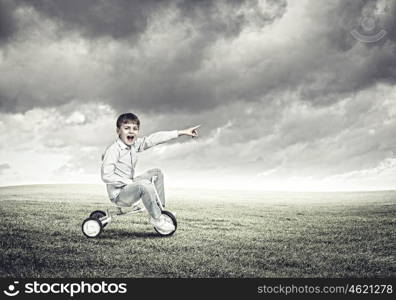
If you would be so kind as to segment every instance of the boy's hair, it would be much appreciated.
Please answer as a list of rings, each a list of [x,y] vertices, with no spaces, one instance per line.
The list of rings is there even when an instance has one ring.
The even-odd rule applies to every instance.
[[[139,127],[140,127],[140,121],[138,117],[135,114],[131,113],[123,113],[125,114],[121,114],[117,119],[116,124],[117,128],[120,128],[122,124],[130,123],[134,123],[135,124]]]

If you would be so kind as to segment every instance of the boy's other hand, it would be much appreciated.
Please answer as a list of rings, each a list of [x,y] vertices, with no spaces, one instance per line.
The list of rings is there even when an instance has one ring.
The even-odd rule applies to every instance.
[[[202,125],[198,125],[187,129],[181,130],[178,131],[179,136],[181,135],[185,135],[193,137],[191,138],[198,137],[198,128]]]

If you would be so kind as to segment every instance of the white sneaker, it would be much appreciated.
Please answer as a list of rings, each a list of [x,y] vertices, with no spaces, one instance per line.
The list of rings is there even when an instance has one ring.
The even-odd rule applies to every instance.
[[[169,222],[162,214],[159,218],[155,219],[151,217],[150,218],[150,223],[154,225],[159,231],[168,232],[174,231],[175,229],[173,222]]]

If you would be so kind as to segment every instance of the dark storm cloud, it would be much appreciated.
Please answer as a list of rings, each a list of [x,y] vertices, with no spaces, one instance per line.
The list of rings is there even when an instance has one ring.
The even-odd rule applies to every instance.
[[[384,23],[384,28],[389,30],[388,31],[387,34],[388,38],[394,42],[396,42],[396,17],[395,19],[396,13],[396,1],[395,3],[394,1],[389,4],[390,5],[389,9],[390,13],[386,19]]]
[[[238,74],[231,74],[232,78],[227,82],[235,82],[227,92],[247,101],[256,101],[265,98],[269,101],[276,99],[278,92],[295,91],[303,101],[307,101],[314,105],[326,106],[331,105],[359,91],[370,87],[380,82],[392,84],[396,82],[396,43],[390,37],[396,33],[396,28],[392,20],[396,19],[395,2],[386,2],[389,4],[382,15],[373,15],[372,19],[377,20],[381,18],[382,22],[377,22],[375,28],[370,32],[364,32],[360,25],[362,15],[375,9],[375,4],[382,1],[345,1],[331,2],[310,1],[305,10],[305,18],[309,25],[304,30],[299,38],[294,38],[294,42],[268,53],[263,53],[262,61],[257,60],[258,63]],[[383,26],[389,34],[377,42],[365,43],[354,38],[350,31],[356,29],[369,36],[381,30]]]
[[[396,17],[396,3],[392,1],[368,1],[339,1],[337,5],[319,14],[322,3],[312,3],[311,9],[308,15],[312,20],[314,24],[320,24],[321,20],[324,25],[320,33],[324,38],[316,36],[310,42],[318,42],[316,49],[323,51],[323,55],[316,57],[321,64],[316,70],[312,69],[308,76],[304,76],[300,86],[300,91],[303,98],[315,104],[326,105],[338,101],[347,96],[369,87],[380,82],[392,84],[396,82],[396,45],[394,37],[396,33],[396,25],[394,21]],[[385,37],[375,42],[365,42],[356,38],[351,33],[354,29],[363,35],[371,37],[382,30],[386,30]],[[370,31],[364,28],[364,20],[372,21],[374,26]],[[308,49],[307,54],[315,52]],[[322,42],[326,49],[320,47]]]
[[[0,0],[0,47],[5,43],[9,42],[15,32],[16,32],[17,28],[16,21],[14,17],[14,6],[12,1],[2,0]]]
[[[320,2],[310,1],[305,9],[306,17],[310,25],[300,31],[301,38],[292,40],[282,47],[265,44],[266,40],[249,46],[263,49],[262,53],[254,53],[254,57],[240,57],[234,65],[227,61],[228,55],[233,56],[232,43],[225,57],[215,52],[212,62],[216,65],[211,72],[205,68],[205,59],[216,44],[219,33],[225,38],[229,35],[234,36],[247,24],[246,15],[234,15],[230,20],[214,8],[202,10],[200,6],[208,8],[206,1],[184,4],[182,11],[187,14],[201,34],[184,41],[185,47],[172,46],[171,52],[176,53],[174,60],[167,60],[160,58],[144,63],[152,72],[135,73],[131,70],[129,78],[137,78],[139,85],[129,84],[122,80],[113,85],[113,106],[120,111],[136,106],[144,110],[161,112],[179,108],[189,111],[205,110],[239,100],[249,102],[273,101],[284,92],[296,92],[301,100],[309,102],[314,105],[328,106],[345,98],[379,83],[395,84],[396,72],[396,44],[393,38],[396,31],[394,24],[396,4],[389,2],[382,15],[377,15],[373,12],[381,1],[357,1],[349,2],[341,1],[324,4]],[[363,43],[352,36],[351,31],[355,28],[368,35],[373,35],[383,27],[387,30],[388,35],[374,43]],[[277,9],[262,17],[258,22],[256,18],[249,19],[265,26],[281,18],[286,10],[286,5],[279,5]],[[373,20],[378,20],[374,29],[370,32],[364,32],[360,23],[362,15],[371,12]]]
[[[18,2],[23,7],[33,8],[44,20],[48,19],[57,25],[57,38],[66,39],[72,33],[79,33],[91,46],[92,56],[87,56],[87,60],[98,63],[97,67],[64,66],[66,59],[57,59],[57,73],[47,80],[42,76],[29,76],[33,71],[21,69],[17,80],[34,82],[30,85],[1,83],[0,110],[10,112],[25,111],[33,107],[60,106],[73,99],[108,102],[117,112],[133,109],[159,113],[180,110],[188,112],[208,110],[237,101],[256,103],[275,101],[279,94],[290,91],[296,93],[304,100],[316,105],[330,105],[349,95],[380,82],[395,83],[396,51],[395,34],[396,4],[389,1],[381,25],[387,30],[387,36],[377,43],[364,44],[355,39],[350,32],[359,22],[363,10],[375,10],[375,4],[385,1],[340,1],[328,2],[310,1],[305,5],[303,19],[294,19],[297,36],[280,45],[264,39],[247,45],[245,51],[237,52],[234,44],[246,28],[261,29],[272,25],[281,20],[289,8],[286,1],[266,1],[263,9],[257,1],[102,1],[43,1],[35,0]],[[111,41],[116,42],[123,49],[116,53],[101,51]],[[14,29],[13,11],[8,4],[4,20]],[[3,41],[9,40],[15,30],[7,29]],[[147,46],[145,43],[159,32],[160,36]],[[153,33],[149,31],[153,23],[157,26]],[[47,61],[44,55],[37,64]],[[173,32],[177,33],[176,37],[167,39]],[[150,54],[153,47],[161,50]],[[223,51],[218,51],[219,45],[223,45]],[[32,59],[37,57],[32,50]],[[243,47],[243,42],[239,42],[239,47]]]
[[[203,1],[181,1],[176,4],[180,11],[179,26],[189,24],[196,31],[194,36],[186,29],[186,39],[180,41],[182,46],[170,44],[165,51],[172,53],[172,58],[167,60],[169,56],[166,52],[164,57],[160,56],[144,62],[143,68],[131,69],[127,80],[137,80],[138,84],[128,84],[122,80],[115,83],[109,97],[113,99],[112,104],[117,111],[124,111],[132,106],[147,111],[167,112],[178,111],[196,112],[213,108],[226,103],[241,99],[249,101],[255,91],[250,88],[249,83],[239,77],[245,72],[245,65],[236,65],[230,73],[224,71],[222,67],[209,71],[204,64],[210,57],[210,50],[220,40],[230,43],[235,38],[249,25],[258,28],[264,28],[282,17],[287,8],[287,1],[265,1],[266,7],[263,12],[257,1]],[[214,62],[220,65],[225,64],[222,57],[214,57]],[[245,84],[240,91],[235,92],[232,86],[239,86]]]
[[[62,31],[77,31],[83,36],[89,38],[111,37],[116,39],[137,36],[144,31],[148,23],[148,19],[154,11],[158,9],[168,1],[156,1],[152,0],[144,1],[134,1],[124,0],[108,1],[86,0],[85,1],[73,0],[64,1],[60,0],[47,1],[39,0],[25,0],[23,5],[32,7],[43,16],[51,19],[57,23]]]
[[[253,22],[256,27],[266,26],[282,16],[286,9],[286,1],[276,1],[268,0],[266,4],[269,11],[262,11],[257,1],[118,1],[107,2],[87,1],[19,1],[20,7],[34,9],[40,16],[41,20],[50,19],[57,27],[57,38],[66,38],[69,34],[77,32],[84,38],[94,44],[92,52],[109,38],[132,49],[139,46],[139,37],[144,34],[151,24],[167,16],[166,10],[176,14],[173,20],[164,21],[172,24],[167,30],[178,30],[179,26],[186,26],[186,36],[180,43],[164,45],[164,51],[176,53],[171,59],[167,53],[154,57],[131,57],[126,54],[122,57],[126,60],[120,62],[120,58],[116,58],[112,61],[105,57],[106,62],[112,65],[102,65],[105,70],[113,69],[115,74],[98,70],[104,75],[100,78],[107,83],[103,84],[96,77],[74,70],[75,74],[62,74],[64,60],[59,61],[58,79],[67,78],[58,83],[51,77],[53,88],[49,88],[50,82],[37,82],[29,91],[27,87],[15,87],[20,83],[12,84],[10,88],[3,92],[0,101],[0,106],[3,111],[25,111],[32,107],[38,106],[42,107],[62,105],[74,98],[83,98],[87,100],[103,99],[121,112],[131,106],[143,109],[156,110],[171,110],[178,106],[188,110],[203,109],[219,104],[215,84],[218,77],[207,78],[206,74],[199,74],[208,49],[219,39],[231,39],[238,36],[245,27]],[[89,92],[81,85],[89,86],[88,77],[95,88]]]
[[[209,34],[217,34],[223,36],[231,36],[238,35],[247,21],[245,13],[230,14],[220,17],[224,10],[234,12],[245,6],[248,10],[255,10],[255,21],[264,25],[274,20],[277,16],[262,12],[258,9],[258,2],[254,0],[248,1],[235,0],[222,3],[208,0],[195,1],[191,0],[167,0],[163,1],[151,0],[142,1],[136,0],[123,0],[107,1],[87,0],[83,1],[75,0],[64,1],[60,0],[47,1],[43,0],[23,0],[18,3],[24,6],[33,8],[44,17],[48,17],[57,23],[62,31],[76,31],[86,38],[93,39],[104,37],[109,37],[115,39],[127,39],[139,35],[144,32],[158,11],[165,9],[178,9],[181,20],[191,21],[197,25],[197,29]],[[268,6],[287,6],[285,1],[267,0]],[[9,8],[7,16],[13,12]]]
[[[395,83],[396,75],[396,44],[393,38],[395,34],[396,3],[388,1],[355,1],[351,2],[341,1],[329,3],[310,1],[306,8],[306,16],[310,23],[309,27],[305,28],[300,38],[282,48],[269,47],[272,51],[265,51],[252,59],[248,58],[228,69],[223,57],[217,57],[216,62],[219,66],[214,72],[198,76],[190,70],[184,72],[160,71],[144,83],[149,85],[143,88],[140,99],[146,110],[156,106],[166,109],[183,105],[189,110],[209,109],[222,104],[239,100],[248,102],[271,101],[275,100],[279,94],[288,91],[296,91],[302,100],[307,101],[315,105],[327,106],[381,82],[391,84]],[[364,43],[353,37],[351,32],[354,28],[367,35],[375,35],[380,29],[386,29],[388,35],[375,43]],[[373,30],[365,32],[361,24],[364,15],[370,16],[376,22]],[[272,19],[266,18],[270,23],[285,12],[282,6]],[[379,5],[387,2],[382,14],[375,13]],[[193,16],[198,7],[194,6],[190,9],[185,9]],[[187,53],[201,53],[192,46]],[[129,99],[129,103],[134,103],[139,99]],[[128,100],[120,107],[127,107]],[[150,90],[149,86],[161,86]],[[184,65],[176,60],[175,65]],[[195,61],[193,57],[189,61]],[[121,99],[118,103],[124,103]]]
[[[278,18],[282,17],[286,10],[287,6],[287,2],[283,0],[278,1],[272,0],[266,0],[267,7],[270,11],[263,11],[258,5],[258,1],[243,1],[237,0],[227,1],[221,5],[216,5],[216,1],[206,0],[198,1],[183,1],[177,2],[177,6],[180,10],[181,19],[191,20],[196,26],[208,38],[214,35],[219,35],[222,37],[230,37],[237,36],[248,22],[255,22],[257,26],[263,27],[273,22]],[[248,16],[246,10],[254,11],[253,16]]]

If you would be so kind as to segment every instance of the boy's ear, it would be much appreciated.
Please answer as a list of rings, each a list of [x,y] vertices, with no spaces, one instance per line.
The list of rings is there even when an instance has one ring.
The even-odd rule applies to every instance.
[[[120,131],[119,127],[118,129],[117,127],[116,130],[117,135],[119,135]]]

